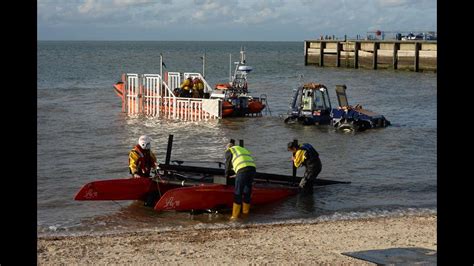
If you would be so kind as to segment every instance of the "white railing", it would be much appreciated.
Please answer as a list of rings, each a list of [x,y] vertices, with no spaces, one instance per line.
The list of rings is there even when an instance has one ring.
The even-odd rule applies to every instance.
[[[146,115],[151,116],[159,116],[162,103],[162,89],[160,85],[162,83],[160,75],[156,74],[144,74],[142,77],[142,83],[144,86],[144,92],[143,96],[144,100],[144,111]]]
[[[167,79],[168,77],[168,82],[167,84],[169,88],[174,89],[179,87],[181,83],[181,74],[178,72],[168,72]]]
[[[170,119],[177,119],[187,121],[194,121],[206,119],[217,119],[222,117],[222,104],[221,100],[194,98],[176,97],[171,89],[179,87],[180,76],[180,72],[168,72],[168,83],[164,82],[159,74],[125,74],[125,87],[126,99],[124,102],[123,110],[127,110],[128,115],[141,115],[156,117],[166,117]],[[201,78],[206,85],[208,83],[202,77],[200,73],[191,73],[188,76]]]
[[[131,114],[137,113],[139,108],[139,103],[138,99],[139,95],[139,89],[138,74],[126,74],[125,79],[126,77],[126,101],[125,101],[127,113],[130,115]]]

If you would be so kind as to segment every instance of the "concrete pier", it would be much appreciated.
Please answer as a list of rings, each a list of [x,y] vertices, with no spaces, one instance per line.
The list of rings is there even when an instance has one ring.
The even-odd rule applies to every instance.
[[[305,65],[317,65],[321,67],[325,66],[354,68],[408,70],[418,72],[428,71],[433,72],[437,72],[437,41],[414,40],[410,41],[386,40],[349,40],[345,41],[333,40],[304,40],[304,55]]]

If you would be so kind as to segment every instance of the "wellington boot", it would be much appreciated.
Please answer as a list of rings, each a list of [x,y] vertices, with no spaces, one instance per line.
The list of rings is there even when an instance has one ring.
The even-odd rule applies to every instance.
[[[248,214],[250,209],[250,204],[244,203],[243,202],[243,206],[242,213],[244,214]]]
[[[234,203],[233,202],[233,206],[232,215],[230,219],[237,219],[239,216],[241,210],[241,206],[243,205]]]

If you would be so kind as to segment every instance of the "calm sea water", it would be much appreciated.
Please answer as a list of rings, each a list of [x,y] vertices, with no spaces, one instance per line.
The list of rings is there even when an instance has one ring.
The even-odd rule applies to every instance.
[[[319,220],[350,219],[364,217],[426,213],[436,213],[437,91],[435,73],[423,73],[325,68],[304,65],[303,42],[54,42],[38,41],[37,156],[37,213],[39,235],[62,234],[87,234],[137,230],[161,230],[194,228],[239,226],[243,223],[304,223]],[[90,181],[128,177],[128,153],[142,133],[153,137],[152,147],[160,162],[164,161],[168,134],[174,134],[174,148],[171,160],[206,161],[223,161],[224,146],[230,138],[245,140],[245,146],[254,153],[259,171],[291,175],[292,169],[285,143],[296,138],[301,142],[310,142],[320,152],[323,168],[319,177],[352,182],[348,185],[336,185],[317,188],[312,197],[291,197],[282,202],[253,208],[251,216],[246,221],[234,223],[228,221],[228,213],[194,215],[174,212],[157,213],[137,202],[128,201],[96,202],[79,202],[72,199],[82,186]],[[121,112],[121,103],[111,87],[123,73],[159,73],[159,54],[163,54],[166,71],[202,72],[201,54],[206,53],[206,78],[210,85],[227,81],[229,76],[229,52],[237,62],[241,45],[246,47],[248,64],[255,68],[249,75],[250,93],[255,96],[267,94],[271,113],[259,118],[240,118],[201,122],[180,122],[143,118],[130,118]],[[280,115],[286,113],[294,88],[303,82],[321,82],[329,88],[332,104],[337,104],[334,88],[336,84],[346,84],[349,102],[384,115],[393,123],[392,127],[353,134],[338,133],[327,126],[313,127],[284,124]]]

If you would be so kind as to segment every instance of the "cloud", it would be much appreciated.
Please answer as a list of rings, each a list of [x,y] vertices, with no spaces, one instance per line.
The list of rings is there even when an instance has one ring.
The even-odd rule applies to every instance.
[[[104,38],[113,30],[129,29],[148,38],[149,33],[160,38],[174,39],[181,34],[188,34],[187,39],[211,39],[217,36],[238,36],[245,32],[253,32],[263,40],[288,36],[303,39],[325,34],[350,35],[361,34],[373,29],[390,30],[410,30],[420,28],[436,30],[436,0],[267,0],[182,0],[178,1],[166,0],[70,0],[66,1],[50,0],[38,0],[38,28],[41,33],[40,38],[44,36],[57,36],[54,31],[60,28],[67,33],[67,28],[76,29],[77,33],[87,37],[87,29],[80,33],[78,29],[93,28],[95,32],[103,32]],[[116,34],[109,37],[114,38]]]
[[[140,5],[150,5],[158,3],[156,2],[158,1],[146,0],[113,0],[113,5],[119,7],[124,7]],[[167,1],[167,3],[171,3],[171,1]]]
[[[404,6],[410,1],[406,0],[378,0],[378,5],[384,7],[395,7]]]
[[[104,11],[104,9],[105,5],[101,4],[104,2],[93,0],[86,0],[83,4],[78,6],[78,12],[82,14],[99,13],[105,12]]]

